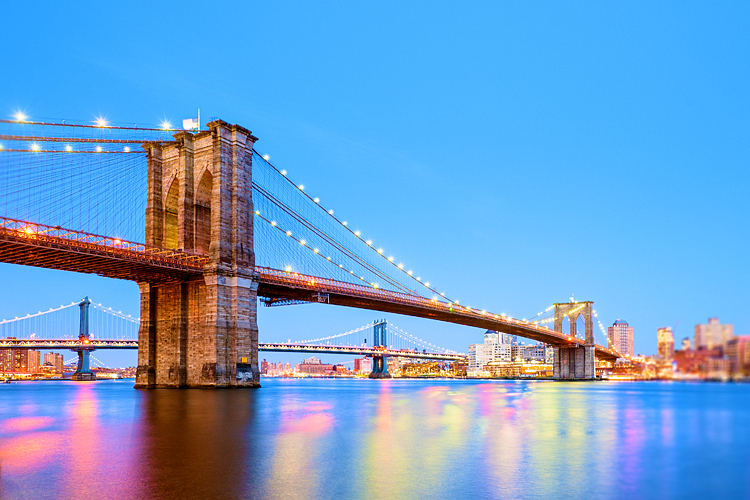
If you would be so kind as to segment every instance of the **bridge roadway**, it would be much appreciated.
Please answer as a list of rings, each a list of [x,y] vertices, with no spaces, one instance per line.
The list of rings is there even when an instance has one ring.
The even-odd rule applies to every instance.
[[[160,283],[188,279],[198,279],[202,274],[207,257],[149,246],[67,229],[0,217],[0,262],[95,274],[106,277]],[[333,280],[266,268],[256,267],[257,275],[255,279],[259,282],[258,295],[272,299],[289,299],[367,309],[438,320],[511,334],[561,347],[586,344],[584,340],[566,335],[541,325],[433,299]],[[611,361],[621,357],[616,351],[598,345],[594,348],[598,358]]]
[[[449,354],[431,353],[403,350],[379,349],[372,347],[275,343],[259,343],[259,350],[271,352],[290,352],[332,354],[341,354],[359,356],[385,355],[416,359],[440,360],[447,361],[467,361],[467,356],[459,354]],[[93,340],[83,341],[76,339],[45,340],[27,339],[0,339],[0,348],[62,349],[75,349],[83,347],[98,349],[138,349],[138,340]]]

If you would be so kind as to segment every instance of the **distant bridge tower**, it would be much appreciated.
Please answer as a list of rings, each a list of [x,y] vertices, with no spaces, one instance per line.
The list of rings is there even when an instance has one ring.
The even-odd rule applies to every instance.
[[[386,356],[380,355],[376,355],[372,357],[372,370],[369,378],[391,378],[391,375],[388,373]],[[374,331],[374,336],[373,347],[387,347],[387,323],[385,319],[381,320],[376,320],[373,327]]]
[[[148,160],[148,190],[146,214],[146,244],[209,256],[202,278],[170,282],[140,282],[141,316],[136,387],[259,387],[257,308],[257,283],[253,278],[255,259],[253,249],[252,155],[255,138],[247,129],[218,120],[206,124],[209,130],[195,133],[181,132],[174,134],[174,142],[144,144]]]
[[[554,347],[553,378],[563,380],[588,379],[595,379],[595,345],[593,331],[593,301],[583,302],[555,303],[554,326],[555,331],[562,332],[563,321],[566,316],[570,319],[570,336],[575,339],[576,333],[576,325],[578,317],[582,315],[584,319],[585,331],[585,346]]]
[[[90,346],[85,346],[90,342],[89,325],[89,318],[90,300],[86,297],[79,303],[80,314],[79,339],[82,345],[72,351],[78,353],[78,363],[76,371],[71,378],[75,381],[89,381],[96,380],[96,375],[90,370],[90,353],[95,349]]]

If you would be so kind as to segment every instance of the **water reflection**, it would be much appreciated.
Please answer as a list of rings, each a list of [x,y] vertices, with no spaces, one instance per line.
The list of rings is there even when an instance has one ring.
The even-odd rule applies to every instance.
[[[491,382],[391,380],[267,380],[262,390],[169,390],[135,391],[128,382],[14,384],[0,389],[0,498],[273,498],[429,498],[498,497],[539,498],[697,496],[749,497],[750,487],[742,478],[750,474],[749,386],[704,384]]]

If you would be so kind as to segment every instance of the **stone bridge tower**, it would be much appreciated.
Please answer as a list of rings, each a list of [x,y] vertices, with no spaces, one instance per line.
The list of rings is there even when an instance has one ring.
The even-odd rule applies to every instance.
[[[253,144],[257,139],[247,129],[216,120],[207,124],[208,131],[175,133],[173,142],[144,144],[148,159],[148,193],[146,215],[146,244],[208,256],[202,278],[170,283],[139,283],[141,298],[141,317],[136,388],[167,387],[259,387],[257,308],[257,284],[253,279],[254,263],[253,240],[252,163]]]
[[[570,336],[575,338],[578,317],[582,315],[584,319],[585,331],[585,345],[572,347],[554,347],[553,379],[592,379],[596,378],[595,369],[595,345],[593,331],[593,301],[580,302],[554,303],[554,331],[562,332],[563,321],[566,316],[570,319]]]

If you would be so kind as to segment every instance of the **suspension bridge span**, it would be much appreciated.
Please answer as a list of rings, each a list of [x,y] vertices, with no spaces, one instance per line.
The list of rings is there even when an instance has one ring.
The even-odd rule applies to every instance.
[[[555,328],[470,307],[451,299],[341,219],[255,149],[256,137],[247,129],[218,120],[207,123],[207,130],[189,131],[90,124],[34,122],[20,116],[13,120],[0,120],[0,154],[3,194],[0,210],[0,262],[88,273],[138,282],[142,297],[136,387],[255,386],[259,385],[257,307],[259,296],[269,307],[313,302],[397,313],[499,331],[551,344],[555,349],[554,378],[594,378],[594,357],[613,360],[619,353],[594,341],[591,302],[555,305]],[[573,325],[579,314],[585,317],[585,331],[579,339]],[[557,325],[565,315],[571,319],[571,332],[566,336]]]
[[[96,377],[90,369],[90,356],[95,349],[138,349],[138,335],[139,319],[92,301],[87,297],[79,302],[75,302],[42,312],[0,321],[0,348],[67,350],[77,352],[78,363],[73,380],[92,380]],[[372,378],[382,378],[387,372],[387,362],[383,358],[396,357],[424,360],[466,361],[467,355],[445,349],[412,335],[393,325],[389,329],[386,320],[378,320],[372,323],[338,334],[297,342],[259,342],[258,351],[352,355],[374,358]]]

